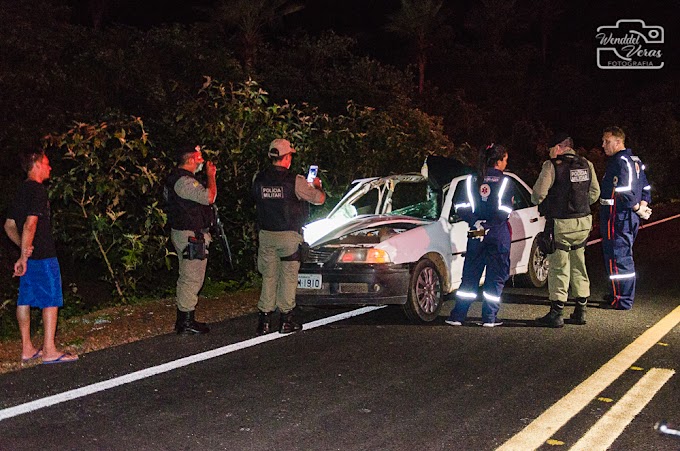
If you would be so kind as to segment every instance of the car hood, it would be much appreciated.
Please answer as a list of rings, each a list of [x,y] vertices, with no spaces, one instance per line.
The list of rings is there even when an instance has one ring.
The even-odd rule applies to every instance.
[[[334,228],[324,235],[309,244],[313,247],[329,244],[346,244],[351,245],[374,244],[378,243],[392,236],[417,227],[434,222],[435,221],[399,215],[361,215],[354,218],[350,219]],[[350,235],[353,239],[348,239]]]

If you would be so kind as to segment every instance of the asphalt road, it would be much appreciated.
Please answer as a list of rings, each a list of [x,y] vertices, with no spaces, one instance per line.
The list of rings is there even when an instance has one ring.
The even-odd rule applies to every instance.
[[[209,336],[183,337],[168,335],[85,355],[77,364],[42,365],[0,377],[0,450],[54,449],[223,450],[467,450],[530,449],[536,446],[511,444],[525,436],[538,441],[540,449],[598,449],[597,441],[612,435],[610,450],[679,450],[680,439],[660,435],[652,427],[661,418],[680,424],[680,392],[676,370],[680,369],[680,329],[677,325],[680,290],[678,286],[680,219],[642,230],[635,246],[639,291],[633,311],[623,312],[589,307],[587,325],[551,329],[538,327],[532,320],[548,311],[547,291],[507,288],[500,316],[506,323],[496,329],[446,326],[442,318],[430,325],[410,325],[397,307],[389,307],[284,337],[259,342],[251,340],[257,319],[253,315],[215,324]],[[587,248],[594,300],[604,293],[605,278],[599,244]],[[186,365],[146,377],[140,371],[210,350],[220,355]],[[69,399],[63,393],[133,373],[140,379],[109,387],[98,385],[93,393]],[[301,316],[308,322],[340,314],[350,309],[304,309]],[[666,330],[645,346],[639,344],[666,316]],[[666,376],[655,388],[640,385],[657,371]],[[27,402],[35,411],[16,413]],[[561,426],[551,429],[550,422],[562,416]],[[479,316],[480,306],[474,306],[470,315]]]

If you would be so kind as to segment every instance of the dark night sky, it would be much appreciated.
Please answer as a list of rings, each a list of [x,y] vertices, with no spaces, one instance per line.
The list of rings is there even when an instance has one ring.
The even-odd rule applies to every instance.
[[[651,24],[664,26],[666,34],[665,53],[669,55],[667,66],[672,71],[678,67],[671,56],[680,56],[678,36],[680,29],[676,19],[680,16],[680,2],[673,0],[650,1],[634,0],[623,1],[609,0],[564,0],[564,12],[559,15],[553,29],[554,51],[559,51],[560,46],[584,37],[593,37],[589,40],[595,48],[594,36],[598,26],[612,24],[619,18],[640,18]],[[396,38],[385,33],[383,29],[387,16],[399,8],[400,0],[304,0],[305,9],[284,19],[283,33],[303,29],[311,33],[332,29],[338,33],[356,36],[366,51],[381,59],[389,60],[394,50]],[[145,28],[163,23],[176,22],[185,23],[209,19],[201,8],[211,7],[215,0],[174,1],[152,0],[119,0],[119,5],[111,14],[111,21]],[[445,0],[445,8],[449,14],[454,39],[458,42],[466,42],[470,37],[463,24],[471,9],[477,3],[473,0]],[[525,36],[515,36],[508,39],[532,39],[537,30],[528,30]],[[528,0],[517,0],[518,9],[527,4]],[[74,0],[77,4],[83,0]],[[404,54],[397,49],[397,54]]]

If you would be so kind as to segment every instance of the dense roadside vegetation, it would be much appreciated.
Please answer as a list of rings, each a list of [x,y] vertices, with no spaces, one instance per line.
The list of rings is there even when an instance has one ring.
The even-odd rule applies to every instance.
[[[235,257],[235,269],[227,271],[217,248],[209,265],[209,283],[223,289],[257,284],[254,260],[256,246],[249,190],[252,175],[266,164],[265,148],[274,137],[287,136],[299,150],[294,169],[301,171],[311,163],[319,164],[330,199],[325,208],[332,207],[352,178],[417,170],[429,153],[453,154],[467,161],[474,158],[474,148],[491,140],[503,141],[511,150],[510,168],[532,181],[545,155],[545,140],[557,128],[569,128],[584,152],[602,170],[603,158],[597,147],[601,128],[616,122],[630,133],[629,143],[646,161],[658,196],[676,198],[680,189],[671,171],[680,158],[680,126],[676,90],[671,77],[654,76],[653,83],[643,83],[639,74],[595,74],[591,59],[581,59],[583,40],[546,53],[544,32],[534,39],[531,29],[542,29],[544,16],[524,14],[535,9],[531,0],[519,2],[502,16],[485,1],[464,11],[447,8],[441,1],[401,2],[401,8],[386,14],[384,27],[374,32],[404,51],[402,55],[379,60],[364,34],[343,35],[331,30],[281,29],[301,12],[289,1],[206,0],[203,18],[189,23],[135,27],[106,20],[108,1],[0,0],[0,23],[12,25],[0,27],[0,124],[0,220],[22,176],[15,158],[18,149],[44,145],[55,167],[50,188],[55,227],[70,315],[107,303],[131,302],[142,297],[167,295],[172,291],[175,273],[160,192],[171,163],[168,156],[174,147],[190,142],[200,144],[218,167],[218,206],[224,219]],[[17,283],[9,274],[17,252],[3,235],[0,256],[0,335],[14,331],[13,308]],[[251,17],[260,28],[248,29],[240,17]],[[616,96],[625,96],[626,108],[620,108]],[[87,15],[77,8],[87,3]],[[526,26],[516,27],[520,15]]]

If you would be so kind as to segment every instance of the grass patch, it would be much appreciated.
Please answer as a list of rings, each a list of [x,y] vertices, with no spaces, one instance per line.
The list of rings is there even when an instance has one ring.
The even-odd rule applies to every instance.
[[[206,278],[204,285],[200,293],[201,296],[208,298],[216,298],[225,293],[235,291],[241,287],[241,285],[238,281],[232,280],[221,280],[217,281],[210,278]]]

